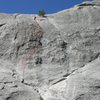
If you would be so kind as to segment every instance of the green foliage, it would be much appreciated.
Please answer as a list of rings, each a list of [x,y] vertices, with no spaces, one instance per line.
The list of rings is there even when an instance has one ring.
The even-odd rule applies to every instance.
[[[94,6],[94,4],[88,3],[83,3],[78,6]]]
[[[46,13],[44,10],[39,10],[38,15],[44,17]]]

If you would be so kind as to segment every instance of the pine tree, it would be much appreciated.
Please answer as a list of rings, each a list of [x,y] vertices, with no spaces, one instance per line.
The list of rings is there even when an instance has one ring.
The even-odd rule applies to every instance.
[[[44,17],[46,13],[45,12],[44,10],[39,10],[38,15]]]

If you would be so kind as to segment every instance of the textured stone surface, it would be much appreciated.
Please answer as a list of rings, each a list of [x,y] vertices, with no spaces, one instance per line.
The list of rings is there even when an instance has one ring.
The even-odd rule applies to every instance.
[[[100,57],[99,59],[100,51],[100,11],[99,0],[95,0],[91,2],[85,2],[70,9],[66,10],[53,14],[48,15],[44,18],[38,17],[34,21],[34,15],[29,15],[15,14],[11,15],[5,14],[0,14],[0,100],[99,100],[100,92],[99,94],[100,88],[100,81],[99,76],[100,66]]]
[[[100,98],[100,76],[99,78],[100,74],[100,58],[99,58],[94,61],[86,65],[82,68],[81,68],[74,72],[64,80],[52,86],[42,95],[44,98],[44,100],[99,100]]]

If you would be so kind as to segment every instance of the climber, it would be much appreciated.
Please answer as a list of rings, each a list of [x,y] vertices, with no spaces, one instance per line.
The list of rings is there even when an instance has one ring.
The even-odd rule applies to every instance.
[[[36,16],[35,15],[34,20],[36,20]]]

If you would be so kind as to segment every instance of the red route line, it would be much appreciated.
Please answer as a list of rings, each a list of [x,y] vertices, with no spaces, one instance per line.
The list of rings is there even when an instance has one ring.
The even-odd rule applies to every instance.
[[[34,32],[36,39],[36,44],[35,48],[31,50],[29,54],[26,54],[26,56],[23,60],[22,58],[22,65],[23,69],[22,67],[23,75],[22,74],[23,78],[22,82],[24,82],[25,70],[25,68],[26,70],[28,66],[27,65],[27,60],[32,58],[36,53],[39,47],[39,43],[41,35],[41,29],[40,24],[39,26],[37,19],[36,22],[36,26],[37,26],[35,30],[35,34]]]

